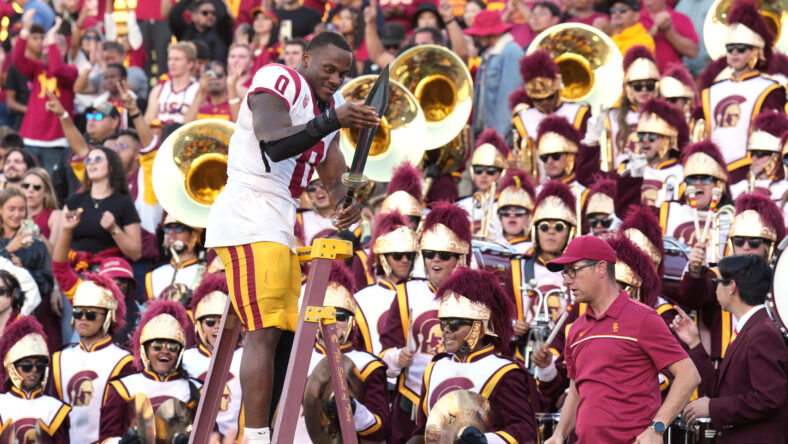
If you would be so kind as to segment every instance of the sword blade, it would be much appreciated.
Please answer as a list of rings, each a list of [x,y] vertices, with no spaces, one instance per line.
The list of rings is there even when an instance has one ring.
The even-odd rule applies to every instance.
[[[378,115],[382,117],[388,105],[389,83],[389,67],[387,65],[377,79],[370,90],[363,104],[374,107]],[[367,160],[377,126],[371,128],[360,130],[357,141],[353,158],[349,171],[353,174],[362,174]]]

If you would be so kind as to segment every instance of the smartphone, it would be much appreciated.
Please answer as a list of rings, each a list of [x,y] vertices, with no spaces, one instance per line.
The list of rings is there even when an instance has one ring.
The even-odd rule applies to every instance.
[[[287,41],[292,39],[292,20],[283,20],[280,25],[280,39]]]

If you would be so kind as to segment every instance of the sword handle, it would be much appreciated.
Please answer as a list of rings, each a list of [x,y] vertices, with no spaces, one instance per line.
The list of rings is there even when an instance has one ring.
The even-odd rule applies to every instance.
[[[352,189],[348,189],[345,197],[343,203],[343,208],[347,208],[351,206],[353,202],[355,195],[354,189],[350,188]]]

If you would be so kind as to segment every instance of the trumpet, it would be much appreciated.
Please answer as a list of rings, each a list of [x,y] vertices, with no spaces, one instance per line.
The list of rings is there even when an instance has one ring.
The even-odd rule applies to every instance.
[[[731,205],[723,205],[713,217],[711,231],[714,238],[712,243],[713,247],[713,256],[714,260],[713,264],[718,264],[724,255],[720,252],[720,248],[724,246],[724,244],[721,240],[723,228],[729,230],[735,214],[734,207]],[[721,216],[725,215],[725,221]]]
[[[682,181],[675,175],[670,175],[665,178],[661,192],[662,192],[662,201],[669,201],[676,200],[678,195],[679,188]]]

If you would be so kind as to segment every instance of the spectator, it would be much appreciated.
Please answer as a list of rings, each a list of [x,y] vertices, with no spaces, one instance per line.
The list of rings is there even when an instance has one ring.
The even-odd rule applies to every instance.
[[[131,78],[131,82],[135,89],[135,93],[142,97],[147,97],[147,76],[144,71],[145,64],[147,60],[147,54],[143,42],[142,32],[136,18],[135,10],[129,10],[129,3],[126,1],[126,26],[127,34],[119,39],[117,25],[113,17],[114,9],[114,4],[113,0],[106,0],[106,10],[103,23],[106,34],[106,40],[110,43],[120,42],[117,47],[113,48],[120,57],[120,59],[111,61],[107,59],[107,44],[103,46],[105,61],[108,63],[121,63],[130,70],[135,72],[129,74]],[[145,90],[136,90],[140,86],[137,82],[137,77],[145,79]],[[156,36],[157,39],[161,39],[161,36]]]
[[[486,4],[481,0],[470,0],[466,2],[463,10],[462,23],[466,28],[472,26],[473,20],[477,14],[486,8]],[[523,2],[512,1],[507,4],[506,10],[508,11],[511,9],[511,5],[514,4],[523,5]]]
[[[162,0],[162,15],[169,18],[170,27],[174,36],[180,41],[189,40],[200,40],[205,42],[209,49],[213,60],[226,61],[228,48],[232,42],[233,34],[233,18],[232,13],[228,8],[226,2],[215,0],[182,0],[173,5],[170,0]],[[188,10],[191,14],[192,23],[187,23],[184,18],[184,13]]]
[[[47,248],[49,254],[51,255],[53,250],[55,234],[58,232],[56,224],[60,221],[61,212],[57,207],[57,201],[49,174],[44,169],[36,167],[27,171],[23,177],[21,185],[22,191],[26,198],[28,217],[34,221],[38,228],[38,235],[35,237],[42,242]]]
[[[243,44],[249,46],[251,43],[253,32],[251,25],[247,23],[238,24],[234,32],[233,44]]]
[[[109,138],[114,136],[120,126],[121,117],[117,108],[111,103],[106,101],[97,103],[87,108],[86,113],[87,124],[84,136],[80,133],[74,122],[68,114],[60,118],[60,124],[67,139],[71,149],[78,158],[83,158],[87,153],[91,144],[99,145]],[[56,97],[50,93],[51,97],[46,106],[48,111],[53,114],[64,113],[63,107]]]
[[[405,26],[408,32],[420,26],[413,25],[413,19],[415,15],[418,15],[422,5],[429,4],[434,7],[432,0],[415,0],[407,2],[392,0],[382,0],[380,3],[385,21],[387,23],[397,23]],[[436,10],[434,17],[438,17]]]
[[[210,61],[207,71],[201,76],[199,83],[200,87],[191,106],[184,119],[184,124],[192,121],[210,118],[232,121],[236,121],[240,107],[241,98],[237,95],[235,87],[235,79],[228,78],[223,63]]]
[[[167,19],[162,13],[162,9],[169,8],[169,0],[148,0],[144,1],[137,1],[135,11],[142,35],[142,39],[147,53],[145,69],[146,73],[150,76],[160,76],[168,71],[167,60],[168,46],[171,41],[172,34]]]
[[[677,12],[668,6],[665,0],[643,0],[643,5],[645,9],[641,15],[641,22],[655,41],[655,53],[659,69],[663,72],[671,63],[680,63],[682,56],[693,58],[697,56],[699,49],[698,38],[692,23],[686,15]]]
[[[290,21],[291,35],[286,37],[291,39],[304,38],[314,32],[315,26],[321,23],[323,14],[313,9],[300,4],[299,0],[284,0],[282,7],[276,10],[275,13],[282,27],[288,21]]]
[[[15,67],[27,78],[33,81],[28,110],[23,119],[20,132],[25,142],[26,149],[39,160],[40,165],[50,171],[58,160],[66,144],[63,132],[57,121],[58,116],[45,112],[45,91],[58,96],[64,105],[65,111],[69,112],[73,111],[73,85],[78,73],[75,67],[63,63],[60,46],[65,44],[63,37],[56,34],[57,27],[53,27],[46,35],[44,42],[44,53],[47,57],[47,62],[25,57],[26,41],[30,33],[32,16],[23,16],[24,26],[13,52],[13,62]]]
[[[4,162],[6,154],[12,149],[16,148],[17,149],[23,150],[24,146],[24,142],[19,134],[15,132],[10,132],[2,137],[0,140],[0,183],[6,182],[5,175],[3,171],[4,167]]]
[[[24,294],[21,292],[19,283],[12,273],[4,269],[0,269],[0,334],[9,322],[15,320],[19,315],[24,302]]]
[[[681,0],[675,7],[676,11],[687,16],[693,24],[698,40],[698,55],[695,57],[684,57],[684,62],[688,70],[696,77],[700,75],[707,66],[710,60],[710,56],[706,50],[703,33],[703,29],[707,13],[714,2],[713,0]]]
[[[433,2],[428,1],[418,5],[417,9],[411,18],[410,24],[413,29],[429,27],[440,29],[445,29],[445,22],[438,10],[437,6]],[[452,19],[453,17],[453,9],[452,11]]]
[[[227,64],[227,70],[229,78],[236,77],[235,86],[238,97],[244,98],[251,84],[253,79],[253,72],[251,71],[252,63],[252,54],[249,45],[236,43],[230,46]]]
[[[3,166],[3,172],[5,181],[1,188],[15,188],[19,189],[24,174],[30,169],[36,166],[34,158],[23,148],[13,148],[8,151],[4,157]]]
[[[76,251],[94,254],[117,248],[124,256],[134,261],[141,257],[140,219],[129,194],[128,184],[120,157],[109,148],[98,147],[91,150],[85,160],[86,172],[83,182],[84,191],[71,196],[66,202],[64,210],[69,217],[77,217],[81,220],[74,232],[71,248]]]
[[[510,32],[517,43],[522,47],[526,47],[536,35],[531,29],[528,24],[531,14],[530,6],[526,4],[523,0],[512,0],[507,2],[502,14],[502,21],[512,25]],[[485,8],[479,9],[479,3],[470,2],[466,4],[466,12],[469,7],[472,14],[465,14],[464,19],[467,27],[472,25],[472,21],[467,21],[466,16],[473,17]]]
[[[511,145],[512,140],[510,111],[508,107],[508,96],[522,85],[519,70],[519,61],[524,53],[508,32],[511,28],[511,24],[504,24],[499,13],[485,9],[477,15],[472,26],[463,32],[474,37],[484,49],[481,63],[476,76],[474,104],[474,113],[472,117],[473,130],[476,135],[486,128],[491,127]]]
[[[580,23],[595,27],[607,33],[610,31],[610,23],[608,15],[594,10],[594,4],[593,0],[571,0],[570,5],[571,5],[569,17],[565,21],[568,23]]]
[[[380,32],[380,42],[384,50],[395,57],[407,43],[407,32],[405,26],[396,22],[392,22],[384,25]],[[364,63],[364,67],[363,74],[377,74],[381,71],[382,67],[368,58]],[[292,62],[300,62],[300,55],[298,59]]]
[[[561,18],[561,11],[555,4],[549,1],[542,1],[534,3],[530,15],[528,22],[530,33],[523,33],[522,37],[516,32],[516,28],[513,29],[513,36],[519,39],[516,41],[524,47],[527,47],[539,33],[550,27],[559,23]]]
[[[10,63],[6,72],[5,82],[4,86],[7,106],[10,113],[9,120],[9,126],[16,131],[19,130],[24,116],[27,112],[27,106],[30,96],[30,90],[32,87],[32,81],[26,77],[11,63]],[[43,39],[45,32],[43,26],[35,24],[30,27],[30,33],[26,42],[26,57],[35,60],[40,60],[43,52]],[[15,42],[17,38],[12,39]]]
[[[41,24],[47,31],[54,27],[56,23],[55,14],[51,7],[45,2],[37,0],[15,0],[16,4],[22,7],[23,11],[23,15],[29,11],[34,11],[32,19],[33,23]]]
[[[8,188],[0,192],[0,255],[10,260],[18,267],[25,268],[32,276],[35,281],[41,295],[49,296],[53,289],[54,281],[52,273],[50,256],[44,243],[37,239],[35,233],[36,226],[28,217],[26,206],[26,198],[20,190],[13,188]]]
[[[350,6],[341,8],[338,14],[339,19],[337,32],[343,36],[353,50],[355,63],[348,74],[349,77],[356,77],[363,71],[364,63],[369,57],[364,42],[364,19],[360,9]]]
[[[196,62],[197,56],[197,50],[194,44],[189,42],[179,42],[170,44],[168,51],[168,75],[169,79],[160,83],[153,88],[148,98],[147,109],[145,113],[145,119],[149,124],[156,118],[163,126],[171,122],[182,123],[189,106],[193,101],[199,87],[198,82],[192,77],[191,72]]]
[[[613,29],[612,39],[622,53],[625,54],[630,47],[637,45],[642,45],[648,48],[651,52],[655,52],[655,47],[654,40],[640,21],[640,3],[636,0],[615,0],[610,9],[611,24]]]
[[[86,16],[83,13],[74,24],[73,29],[80,38],[72,38],[70,46],[67,55],[68,62],[80,71],[91,69],[98,63],[99,53],[101,49],[101,45],[104,39],[98,28],[94,27],[83,29],[83,24]]]
[[[306,48],[306,42],[302,39],[298,38],[296,39],[288,40],[284,46],[282,59],[284,64],[292,69],[296,69],[301,62],[303,54]]]
[[[90,71],[84,71],[80,74],[75,83],[75,92],[83,94],[92,94],[102,90],[104,92],[93,100],[93,106],[85,110],[90,113],[88,110],[94,109],[102,104],[110,104],[118,110],[119,125],[118,128],[128,128],[128,113],[126,109],[122,107],[121,92],[123,83],[127,81],[127,69],[121,64],[112,64],[105,67],[102,76],[102,80],[98,85],[100,89],[95,89],[97,85],[88,82],[87,75]],[[88,119],[88,126],[94,120]],[[139,97],[134,94],[135,99]]]
[[[103,86],[105,79],[104,71],[111,65],[122,65],[126,71],[125,77],[128,81],[137,97],[145,99],[148,94],[148,78],[143,70],[136,66],[131,66],[125,67],[124,64],[126,57],[124,46],[116,41],[107,41],[102,44],[103,57],[101,63],[103,68],[101,73],[89,77],[89,83],[86,89],[89,91],[76,91],[83,93],[96,93],[108,90]]]
[[[196,51],[196,62],[194,66],[191,71],[191,75],[196,79],[204,73],[206,64],[211,58],[211,50],[205,42],[201,40],[194,40],[189,42],[195,45]]]
[[[281,51],[281,47],[278,40],[279,36],[279,31],[278,18],[271,10],[257,7],[252,9],[253,21],[253,34],[251,46],[253,53],[254,60],[252,68],[252,72],[256,72],[259,68],[268,64],[277,62]]]

